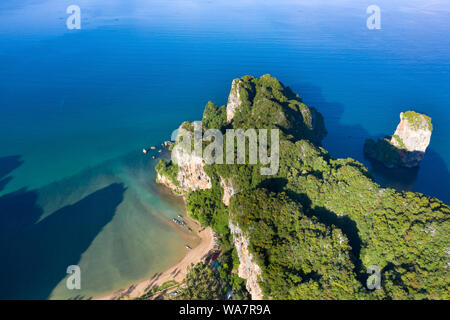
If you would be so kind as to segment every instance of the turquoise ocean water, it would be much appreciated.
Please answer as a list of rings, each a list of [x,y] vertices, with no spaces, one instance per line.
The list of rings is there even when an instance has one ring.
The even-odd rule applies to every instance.
[[[381,10],[381,30],[368,30],[366,25],[368,1],[243,1],[45,0],[5,0],[0,3],[0,257],[0,298],[67,298],[76,295],[64,288],[65,267],[78,263],[82,270],[82,290],[75,294],[88,297],[118,289],[170,266],[184,254],[185,237],[166,222],[182,210],[180,202],[162,194],[154,182],[154,161],[141,155],[141,149],[169,138],[172,131],[184,120],[199,120],[207,100],[225,105],[232,79],[248,74],[259,76],[268,72],[277,77],[323,114],[329,134],[322,144],[336,157],[352,157],[366,164],[382,185],[421,192],[450,202],[450,3],[446,1],[376,1]],[[373,165],[363,157],[363,140],[393,133],[399,120],[399,113],[409,108],[432,116],[434,131],[425,159],[418,170],[396,173]],[[73,4],[81,6],[81,30],[68,30],[66,8]]]

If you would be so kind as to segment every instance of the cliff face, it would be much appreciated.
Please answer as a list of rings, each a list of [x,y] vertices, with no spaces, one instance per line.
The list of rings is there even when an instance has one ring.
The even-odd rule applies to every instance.
[[[230,123],[234,116],[235,112],[241,103],[240,94],[240,85],[242,81],[242,80],[238,79],[234,79],[232,83],[232,87],[229,96],[226,110],[227,122],[228,123]]]
[[[252,254],[248,251],[249,241],[248,236],[244,234],[237,224],[233,224],[231,220],[229,220],[228,224],[238,256],[240,264],[239,263],[238,274],[239,277],[247,280],[246,287],[252,298],[252,300],[262,300],[263,298],[262,291],[259,285],[258,280],[262,272],[259,266],[254,260]],[[233,185],[231,179],[225,179],[220,176],[220,184],[224,192],[222,202],[228,207],[232,196],[238,192]]]
[[[235,188],[232,183],[231,179],[225,179],[221,177],[220,178],[220,184],[223,189],[223,196],[222,201],[227,207],[229,206],[231,197],[237,192]]]
[[[231,88],[226,108],[226,124],[232,124],[233,129],[246,128],[264,129],[273,128],[277,128],[281,130],[286,134],[291,135],[297,139],[306,139],[319,144],[327,133],[325,127],[323,117],[315,108],[306,106],[302,101],[302,99],[289,88],[285,86],[275,78],[267,74],[257,78],[250,76],[245,76],[239,79],[234,79]]]
[[[239,277],[247,280],[246,287],[248,291],[251,295],[253,300],[262,300],[263,298],[262,291],[258,283],[258,279],[262,272],[260,268],[254,261],[253,257],[251,253],[249,253],[248,246],[249,245],[248,236],[244,235],[242,231],[238,226],[233,224],[230,219],[229,223],[229,227],[234,240],[234,244],[240,261],[238,272]]]
[[[415,113],[415,115],[411,113],[409,118],[403,111],[400,115],[400,121],[392,138],[391,143],[399,148],[406,148],[406,150],[411,152],[416,151],[425,152],[430,142],[432,130],[430,118],[422,114]]]
[[[402,150],[399,152],[406,167],[410,167],[417,166],[423,159],[426,150],[430,142],[432,130],[431,119],[424,115],[410,111],[405,113],[400,113],[400,122],[397,127],[395,132],[391,139],[391,144]]]
[[[428,116],[411,111],[400,114],[400,122],[397,127],[395,132],[390,139],[381,139],[376,142],[370,139],[367,140],[364,149],[365,153],[370,157],[382,162],[386,167],[413,167],[418,166],[423,159],[426,150],[430,142],[432,131],[432,127],[431,120]]]
[[[179,187],[174,184],[168,177],[163,175],[159,173],[157,173],[156,182],[162,184],[163,184],[176,193],[180,194],[181,193],[184,191]]]
[[[188,152],[181,148],[174,148],[172,155],[172,159],[176,159],[178,165],[178,169],[177,180],[179,182],[180,188],[184,191],[200,189],[203,190],[212,188],[211,180],[204,170],[204,163],[202,158],[196,155],[192,152]]]

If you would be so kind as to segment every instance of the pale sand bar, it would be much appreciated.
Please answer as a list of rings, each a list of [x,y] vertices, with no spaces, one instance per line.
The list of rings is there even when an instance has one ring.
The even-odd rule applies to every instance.
[[[188,266],[195,264],[205,259],[210,251],[214,249],[216,245],[216,240],[214,235],[212,229],[209,227],[196,232],[200,239],[200,243],[194,248],[188,251],[184,257],[176,264],[163,272],[155,275],[149,279],[143,281],[135,285],[131,285],[131,286],[100,297],[95,298],[95,300],[111,300],[120,299],[121,296],[126,296],[130,299],[140,297],[148,290],[156,286],[159,286],[165,282],[170,280],[174,280],[180,282],[185,278]]]

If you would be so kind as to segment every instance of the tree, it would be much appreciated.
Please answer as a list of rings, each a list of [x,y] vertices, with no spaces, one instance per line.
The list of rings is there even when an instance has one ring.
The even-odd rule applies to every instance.
[[[181,289],[181,293],[176,297],[181,300],[218,300],[224,298],[224,291],[221,286],[216,276],[209,266],[201,262],[195,265],[192,264],[189,268],[184,282],[185,288]]]

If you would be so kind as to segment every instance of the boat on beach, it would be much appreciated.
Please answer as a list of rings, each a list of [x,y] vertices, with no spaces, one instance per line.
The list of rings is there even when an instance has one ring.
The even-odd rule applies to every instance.
[[[172,221],[179,225],[184,226],[187,224],[182,220],[179,220],[175,218],[173,218]]]

